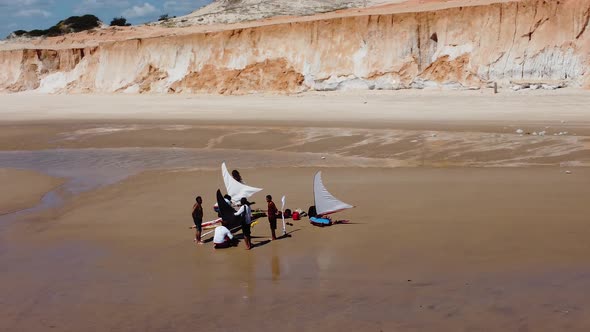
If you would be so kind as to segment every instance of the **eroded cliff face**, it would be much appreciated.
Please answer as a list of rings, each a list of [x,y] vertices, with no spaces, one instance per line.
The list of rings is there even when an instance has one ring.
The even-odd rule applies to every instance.
[[[298,92],[306,90],[423,88],[428,87],[479,88],[493,81],[505,86],[515,80],[561,81],[570,86],[590,86],[588,67],[590,60],[590,0],[563,0],[559,1],[525,0],[474,7],[461,7],[429,12],[363,16],[265,26],[191,35],[128,40],[106,43],[90,48],[50,50],[17,50],[0,52],[0,91],[34,90],[51,93],[73,92],[182,93],[211,93],[234,94],[264,92]]]

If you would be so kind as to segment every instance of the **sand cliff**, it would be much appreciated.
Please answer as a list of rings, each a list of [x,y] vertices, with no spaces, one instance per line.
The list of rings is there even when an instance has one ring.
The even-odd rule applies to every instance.
[[[237,94],[263,92],[297,92],[309,90],[386,89],[441,87],[458,88],[481,88],[493,82],[509,87],[511,81],[539,81],[538,87],[552,88],[558,85],[586,87],[590,84],[590,75],[587,70],[590,59],[590,0],[566,0],[558,1],[526,0],[484,4],[480,1],[440,1],[446,8],[427,7],[436,1],[428,1],[413,13],[409,4],[397,12],[386,6],[364,11],[344,11],[340,14],[322,15],[271,22],[263,22],[196,30],[177,28],[159,36],[144,34],[145,38],[128,33],[122,38],[96,42],[89,33],[86,41],[62,45],[52,45],[50,41],[34,45],[0,51],[0,92],[13,92],[31,90],[48,93],[107,93],[114,92],[137,93],[206,93]]]

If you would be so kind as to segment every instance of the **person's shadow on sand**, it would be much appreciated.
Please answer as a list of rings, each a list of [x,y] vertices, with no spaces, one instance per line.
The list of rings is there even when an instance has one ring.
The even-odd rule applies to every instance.
[[[265,241],[260,241],[256,243],[253,243],[251,247],[251,249],[258,248],[256,247],[261,247],[273,241],[269,240],[263,240]]]
[[[261,247],[268,244],[269,243],[273,241],[267,239],[267,240],[260,241],[252,245],[252,249],[257,247]],[[280,240],[293,237],[292,236],[291,233],[295,232],[300,230],[301,229],[297,229],[289,232],[288,233],[278,237],[277,238],[276,240]]]
[[[252,249],[266,245],[272,241],[268,239],[260,241],[259,241],[255,243],[253,241],[252,245],[251,249]],[[283,235],[279,236],[276,240],[281,240],[289,238],[293,237],[292,236],[291,234],[295,232],[302,230],[300,229],[295,229]],[[243,238],[243,234],[238,234],[234,236],[234,238],[236,242],[237,243],[231,247],[237,247],[242,242]],[[213,242],[213,238],[212,237],[202,241],[205,243],[209,243]],[[252,240],[261,238],[265,237],[257,236],[252,236],[251,238]]]

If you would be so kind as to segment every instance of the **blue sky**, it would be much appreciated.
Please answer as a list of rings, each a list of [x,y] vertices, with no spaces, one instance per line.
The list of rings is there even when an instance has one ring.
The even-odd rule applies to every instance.
[[[0,0],[0,39],[4,38],[14,30],[46,29],[63,19],[75,15],[94,14],[108,25],[113,17],[123,16],[127,18],[130,23],[137,24],[155,20],[161,15],[167,13],[172,16],[184,15],[213,1],[211,0],[166,0],[162,1],[146,0]]]

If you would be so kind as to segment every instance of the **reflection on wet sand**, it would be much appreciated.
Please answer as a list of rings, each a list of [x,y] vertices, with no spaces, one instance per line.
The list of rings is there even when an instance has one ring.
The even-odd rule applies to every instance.
[[[281,273],[279,257],[277,255],[273,255],[271,259],[271,267],[272,279],[275,283],[276,282],[279,280],[280,280]]]

